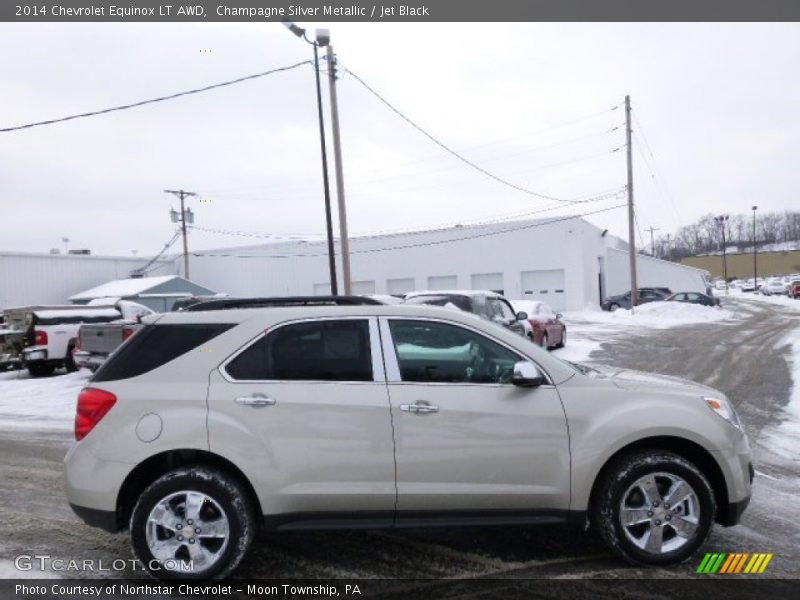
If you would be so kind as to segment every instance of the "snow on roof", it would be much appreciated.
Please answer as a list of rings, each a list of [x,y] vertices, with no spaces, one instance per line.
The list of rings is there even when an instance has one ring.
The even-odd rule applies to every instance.
[[[87,290],[69,297],[70,301],[91,298],[129,297],[137,295],[169,281],[180,277],[176,275],[166,276],[115,280]]]
[[[430,290],[409,292],[405,296],[405,298],[411,298],[420,296],[437,295],[451,295],[471,297],[478,296],[500,297],[500,295],[495,292],[487,290],[474,290],[463,289],[459,290]]]

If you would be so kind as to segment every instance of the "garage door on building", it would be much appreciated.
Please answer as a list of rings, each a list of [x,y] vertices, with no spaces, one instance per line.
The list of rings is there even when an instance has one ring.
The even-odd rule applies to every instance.
[[[427,278],[427,286],[429,290],[452,290],[458,287],[456,275],[450,275],[446,276],[431,276]]]
[[[318,283],[313,285],[313,296],[327,296],[331,295],[331,289],[329,283]]]
[[[359,295],[374,294],[376,288],[375,281],[351,281],[351,293],[354,295]]]
[[[401,295],[415,290],[415,282],[414,278],[399,278],[395,279],[387,279],[387,293],[391,295]]]
[[[504,294],[503,273],[486,273],[484,274],[475,274],[471,275],[471,289],[476,290],[486,290],[493,291],[500,294]]]
[[[563,269],[555,269],[551,270],[525,271],[521,273],[521,287],[524,299],[541,301],[546,303],[554,310],[559,311],[563,311],[566,306],[564,283],[565,278]]]

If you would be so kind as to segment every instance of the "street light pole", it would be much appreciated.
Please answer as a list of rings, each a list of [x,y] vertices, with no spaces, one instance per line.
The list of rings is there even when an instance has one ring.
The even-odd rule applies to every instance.
[[[319,64],[318,47],[327,46],[329,41],[329,36],[326,30],[319,30],[316,38],[313,42],[307,38],[305,29],[299,27],[288,20],[283,20],[284,25],[293,33],[308,43],[313,47],[316,90],[323,178],[328,255],[331,295],[338,296],[338,290],[336,272],[330,194],[323,111],[321,85],[319,71]]]
[[[758,207],[754,205],[752,208],[753,214],[753,258],[754,280],[754,288],[757,289],[757,255],[756,232],[756,212]]]

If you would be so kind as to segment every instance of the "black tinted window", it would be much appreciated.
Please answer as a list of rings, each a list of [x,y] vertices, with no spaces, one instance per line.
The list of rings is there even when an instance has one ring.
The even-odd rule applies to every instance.
[[[284,326],[270,333],[256,342],[234,359],[225,369],[232,378],[239,380],[304,380],[327,381],[373,381],[368,323],[364,320],[342,320],[305,323]]]
[[[110,357],[100,368],[91,380],[97,382],[125,379],[137,376],[150,371],[167,363],[197,347],[233,327],[233,324],[175,324],[171,325],[149,325],[140,330],[116,351]]]

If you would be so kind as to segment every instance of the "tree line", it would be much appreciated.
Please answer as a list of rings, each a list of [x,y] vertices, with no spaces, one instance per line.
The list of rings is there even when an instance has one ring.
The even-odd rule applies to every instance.
[[[721,251],[724,227],[726,249],[736,249],[740,252],[753,247],[753,213],[732,215],[721,224],[715,220],[715,214],[707,214],[692,224],[681,227],[675,234],[668,234],[658,237],[655,241],[655,255],[669,260],[676,260],[690,256]],[[800,212],[786,211],[759,214],[755,215],[755,239],[758,247],[770,244],[800,240]],[[651,250],[645,245],[646,250]]]

